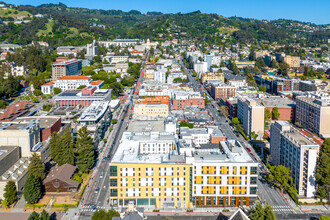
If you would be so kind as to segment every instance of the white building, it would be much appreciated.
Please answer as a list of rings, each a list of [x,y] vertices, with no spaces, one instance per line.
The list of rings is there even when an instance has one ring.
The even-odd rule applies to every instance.
[[[207,71],[207,62],[197,62],[195,63],[194,64],[194,69],[196,73],[200,74],[202,73],[206,73]]]
[[[77,89],[79,86],[83,86],[83,85],[87,87],[90,83],[93,80],[89,77],[85,76],[64,76],[55,81],[55,83],[54,87],[56,88],[60,88],[62,91],[71,90]]]
[[[161,70],[154,71],[154,81],[157,81],[162,83],[166,83],[166,69],[159,69]]]
[[[317,162],[320,149],[320,146],[311,139],[306,136],[298,130],[293,127],[286,121],[277,121],[271,125],[270,136],[270,151],[273,165],[282,165],[290,169],[293,180],[295,186],[298,191],[298,195],[307,197],[308,198],[316,196],[316,182],[315,175],[317,166]]]

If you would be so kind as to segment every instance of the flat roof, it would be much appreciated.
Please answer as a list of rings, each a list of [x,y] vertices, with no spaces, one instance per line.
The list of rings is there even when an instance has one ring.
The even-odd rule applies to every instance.
[[[253,98],[253,100],[255,100],[261,106],[263,102],[263,106],[268,107],[294,107],[296,106],[296,102],[286,97],[274,96],[268,96],[264,97],[258,98]]]
[[[39,127],[42,128],[47,128],[51,126],[60,119],[60,117],[50,116],[32,116],[28,117],[20,117],[14,120],[14,122],[27,122],[34,121],[34,122],[38,121],[39,123]]]
[[[134,121],[130,121],[127,131],[130,132],[163,132],[165,131],[165,127],[164,120],[132,120]]]

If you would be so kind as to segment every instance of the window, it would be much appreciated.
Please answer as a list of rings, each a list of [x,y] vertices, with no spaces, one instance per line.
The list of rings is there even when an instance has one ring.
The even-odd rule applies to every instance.
[[[250,194],[256,194],[257,190],[257,187],[251,187],[250,190]]]
[[[117,166],[110,166],[110,176],[117,176]]]
[[[117,189],[111,189],[110,192],[110,196],[117,196],[118,194],[118,193]]]
[[[251,174],[257,174],[257,167],[251,167],[250,175]]]
[[[257,177],[251,177],[250,180],[250,184],[257,184]]]
[[[110,186],[117,186],[117,179],[110,179]]]

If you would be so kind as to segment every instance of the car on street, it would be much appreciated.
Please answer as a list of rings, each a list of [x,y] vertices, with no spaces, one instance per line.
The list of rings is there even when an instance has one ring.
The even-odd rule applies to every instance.
[[[98,193],[100,189],[101,188],[97,187],[96,186],[95,193]]]

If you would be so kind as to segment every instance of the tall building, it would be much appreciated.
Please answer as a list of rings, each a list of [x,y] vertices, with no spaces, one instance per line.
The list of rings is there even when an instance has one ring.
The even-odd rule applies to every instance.
[[[245,97],[240,97],[238,98],[237,109],[237,116],[242,124],[244,129],[245,134],[249,136],[253,132],[254,132],[258,135],[258,139],[262,139],[263,138],[264,130],[264,106],[258,104],[255,100]]]
[[[228,85],[222,82],[218,82],[220,83],[212,83],[211,86],[211,96],[215,99],[227,99],[232,97],[236,97],[236,88],[233,86]]]
[[[64,76],[82,75],[82,62],[81,60],[73,59],[69,59],[71,60],[66,60],[54,63],[53,65],[52,63],[52,79],[55,80],[56,80]]]
[[[194,155],[192,192],[194,206],[215,206],[219,205],[228,206],[232,205],[237,206],[248,206],[257,200],[257,179],[258,175],[257,171],[258,163],[255,163],[238,141],[234,140],[220,141],[221,146],[220,148],[210,149],[196,149]]]
[[[270,136],[270,151],[273,165],[283,165],[291,170],[291,175],[293,179],[295,187],[298,191],[298,195],[302,196],[311,197],[315,197],[316,187],[316,182],[315,177],[317,162],[320,146],[311,139],[306,136],[301,132],[293,127],[286,121],[277,121],[271,125]]]
[[[326,100],[307,98],[309,97],[298,96],[296,99],[296,122],[299,122],[305,128],[313,132],[314,132],[323,137],[326,138],[330,137],[330,105]]]
[[[87,44],[86,49],[86,56],[91,58],[91,59],[95,56],[97,55],[97,46],[95,46],[95,41],[94,39],[92,44]]]

